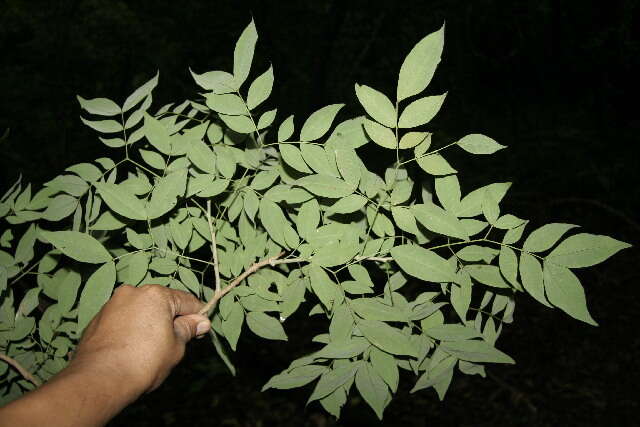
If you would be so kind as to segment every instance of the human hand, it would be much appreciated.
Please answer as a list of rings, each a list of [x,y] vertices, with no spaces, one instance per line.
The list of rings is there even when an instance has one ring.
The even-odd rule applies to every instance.
[[[158,285],[145,285],[138,288],[128,285],[121,285],[114,293],[112,297],[88,325],[85,330],[71,362],[71,366],[100,366],[109,370],[114,369],[140,394],[154,390],[163,382],[173,368],[183,357],[186,343],[195,336],[201,336],[210,330],[210,321],[205,315],[196,314],[203,305],[197,298],[186,292],[174,290]]]

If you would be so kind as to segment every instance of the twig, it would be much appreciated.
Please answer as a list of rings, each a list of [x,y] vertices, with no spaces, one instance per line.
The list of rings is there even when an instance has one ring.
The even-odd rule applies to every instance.
[[[207,218],[209,229],[211,236],[211,248],[213,259],[214,266],[215,284],[215,290],[216,294],[221,293],[221,285],[219,271],[219,267],[217,249],[216,235],[214,230],[211,217],[211,204],[210,200],[207,200]]]
[[[276,260],[282,256],[285,253],[283,252],[275,256],[256,263],[252,265],[239,276],[234,279],[230,284],[223,289],[215,292],[213,296],[198,313],[207,315],[211,309],[215,307],[216,303],[225,295],[239,284],[246,278],[260,269],[268,265],[272,266],[276,265]]]
[[[41,385],[41,381],[24,368],[18,361],[5,354],[0,353],[0,359],[7,363],[15,369],[21,374],[23,378],[29,381],[37,387]]]

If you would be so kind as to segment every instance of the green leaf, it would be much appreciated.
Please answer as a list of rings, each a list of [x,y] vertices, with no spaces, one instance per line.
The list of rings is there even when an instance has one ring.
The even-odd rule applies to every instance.
[[[506,147],[498,143],[491,138],[481,134],[470,134],[458,140],[457,144],[466,151],[473,154],[492,154]]]
[[[358,356],[364,352],[370,345],[369,341],[360,337],[355,337],[351,338],[345,338],[338,340],[332,340],[323,348],[314,354],[314,358],[339,359],[349,359]]]
[[[21,317],[16,320],[15,327],[10,333],[8,337],[9,341],[19,341],[23,339],[33,331],[35,326],[35,319],[32,317]]]
[[[311,288],[323,305],[328,309],[330,309],[336,296],[337,288],[334,282],[329,277],[325,271],[319,265],[311,264],[308,271]]]
[[[570,268],[577,268],[588,267],[602,262],[612,256],[619,251],[632,246],[627,243],[606,236],[583,233],[569,237],[559,244],[545,259],[548,262],[564,266]]]
[[[360,116],[355,118],[346,120],[337,125],[324,145],[328,148],[332,148],[355,149],[367,143],[368,140],[363,129],[364,116]]]
[[[258,197],[255,192],[251,191],[246,191],[244,195],[244,201],[243,206],[248,218],[252,221],[254,221],[255,216],[258,211],[260,201]]]
[[[297,147],[292,144],[280,144],[279,148],[282,158],[286,164],[290,166],[296,170],[300,172],[307,173],[314,173],[307,165],[304,160],[300,151]]]
[[[374,285],[372,281],[366,268],[361,265],[357,264],[353,264],[348,266],[348,270],[350,275],[357,281],[369,287],[373,287]]]
[[[487,190],[483,199],[482,206],[483,215],[489,224],[495,224],[500,214],[500,209],[499,205],[495,200],[492,195],[491,191]]]
[[[565,233],[571,229],[578,227],[577,225],[560,223],[550,223],[552,224],[547,224],[531,232],[527,239],[525,241],[522,248],[528,252],[541,252],[550,249]]]
[[[489,191],[493,200],[499,204],[506,194],[507,190],[510,188],[511,184],[509,181],[504,183],[496,183],[481,187],[467,194],[461,201],[459,209],[455,214],[459,217],[473,217],[482,214],[482,204],[485,198],[487,190]]]
[[[352,300],[349,304],[352,309],[363,319],[384,321],[396,321],[407,322],[408,319],[405,313],[397,307],[390,306],[377,299],[371,298],[360,298]]]
[[[308,119],[305,122],[300,133],[300,139],[303,141],[314,141],[322,137],[329,129],[336,115],[345,104],[332,104],[321,108],[310,115]]]
[[[498,250],[490,247],[477,245],[473,244],[464,247],[457,252],[456,256],[462,260],[472,262],[483,261],[489,264],[493,260],[498,253]]]
[[[399,149],[406,149],[413,148],[426,141],[430,138],[431,134],[426,132],[406,132],[401,138],[399,144]]]
[[[273,109],[263,113],[259,118],[257,126],[257,130],[262,130],[270,126],[274,121],[277,113],[277,109]]]
[[[264,338],[272,340],[282,340],[287,341],[287,337],[283,328],[279,321],[273,317],[269,316],[262,312],[251,312],[246,315],[247,326],[257,335]]]
[[[502,246],[500,250],[499,257],[499,267],[502,274],[507,280],[511,284],[519,288],[520,287],[517,281],[518,267],[518,261],[517,256],[514,250],[506,246]]]
[[[509,284],[505,282],[501,275],[498,267],[491,265],[476,264],[472,265],[468,265],[464,267],[465,269],[474,279],[483,284],[491,287],[502,288],[510,288]]]
[[[197,84],[206,90],[210,90],[217,94],[222,94],[236,91],[239,85],[237,85],[232,74],[222,71],[212,71],[201,74],[197,74],[190,70],[190,72]],[[210,141],[214,143],[218,141]]]
[[[137,220],[144,220],[147,216],[143,202],[138,198],[124,186],[111,183],[96,182],[94,185],[100,196],[113,211],[127,218]]]
[[[397,364],[395,358],[390,354],[376,348],[372,348],[370,354],[370,361],[373,369],[385,382],[393,392],[397,391],[399,380],[399,373]]]
[[[399,228],[404,231],[410,233],[418,235],[420,232],[417,226],[415,218],[413,214],[409,209],[403,207],[399,207],[393,206],[391,210],[394,221]]]
[[[366,169],[366,167],[353,149],[335,149],[334,151],[337,167],[344,180],[356,186],[358,185],[362,176],[362,172]]]
[[[303,188],[319,196],[331,198],[339,198],[347,196],[353,193],[355,189],[355,186],[341,179],[326,175],[315,174],[303,177],[295,181],[293,184]]]
[[[333,309],[333,311],[329,328],[329,335],[332,342],[341,342],[346,340],[350,340],[354,324],[354,320],[349,307],[345,304],[341,304]]]
[[[408,201],[411,196],[413,189],[413,182],[409,180],[402,181],[398,181],[394,183],[390,198],[390,202],[395,205],[397,205]]]
[[[549,302],[571,316],[586,323],[596,326],[598,325],[588,311],[584,290],[578,278],[568,268],[545,262],[544,265],[544,286]]]
[[[157,72],[155,76],[141,86],[132,93],[125,101],[122,108],[123,113],[128,111],[142,100],[147,97],[158,84],[159,72]]]
[[[277,138],[278,142],[286,141],[293,135],[294,131],[294,115],[290,115],[289,117],[282,122],[278,129]]]
[[[238,89],[249,75],[251,65],[258,36],[253,19],[244,30],[235,45],[234,53],[233,76]]]
[[[441,59],[444,41],[444,23],[443,26],[437,31],[428,35],[415,45],[405,59],[400,69],[397,90],[397,100],[401,101],[407,98],[420,93],[427,87],[430,82]]]
[[[459,324],[443,324],[425,329],[424,333],[430,336],[431,338],[442,341],[454,341],[467,340],[481,336],[475,329],[470,327]]]
[[[499,217],[495,223],[493,224],[496,228],[510,230],[518,227],[524,224],[527,221],[510,214],[506,214]]]
[[[467,340],[465,341],[451,341],[443,342],[440,346],[441,349],[459,359],[474,362],[499,363],[514,364],[515,362],[510,356],[498,350],[490,344],[485,341],[479,340]]]
[[[151,197],[146,206],[146,211],[149,219],[155,219],[165,214],[173,209],[177,204],[178,197],[184,196],[186,190],[187,170],[183,169],[164,176],[158,179],[153,191]]]
[[[206,105],[214,111],[225,115],[236,116],[240,115],[245,116],[249,114],[245,103],[237,94],[209,94],[206,99]]]
[[[76,97],[82,108],[91,114],[103,116],[113,116],[121,113],[120,107],[114,102],[108,99],[104,98],[85,99],[78,95]]]
[[[85,328],[111,296],[116,280],[116,271],[114,263],[110,262],[103,265],[92,274],[87,281],[83,289],[78,306],[78,316],[77,335],[80,336]]]
[[[107,120],[95,121],[87,120],[81,117],[80,117],[82,122],[89,127],[99,132],[104,133],[111,133],[122,132],[123,129],[122,124],[113,120]]]
[[[361,210],[366,204],[368,200],[364,197],[356,194],[352,194],[340,199],[328,208],[327,212],[332,213],[345,214],[355,212]]]
[[[226,190],[230,183],[230,179],[221,178],[217,178],[213,175],[204,174],[193,177],[190,178],[187,187],[187,196],[196,195],[200,197],[212,197],[221,193]]]
[[[247,105],[250,110],[252,110],[262,103],[270,96],[272,89],[274,80],[273,67],[270,65],[269,69],[254,80],[250,86],[248,92],[247,101]]]
[[[229,147],[221,145],[216,145],[214,149],[217,156],[217,168],[224,177],[228,179],[232,179],[237,167],[237,162],[234,151]]]
[[[281,208],[274,202],[266,198],[262,198],[260,202],[259,216],[262,223],[270,237],[277,243],[283,246],[286,246],[285,239],[285,224],[289,224],[288,223]]]
[[[454,357],[448,356],[436,363],[432,360],[429,365],[428,369],[418,380],[410,392],[411,393],[433,386],[436,390],[440,399],[443,400],[445,394],[453,374],[453,369],[455,366],[458,359]]]
[[[382,420],[384,410],[391,398],[388,388],[381,376],[377,374],[377,373],[369,363],[361,363],[355,377],[355,383],[358,390],[364,399],[374,411],[380,420]]]
[[[151,145],[164,154],[171,154],[172,150],[168,130],[160,121],[145,113],[144,118],[143,131],[145,136]]]
[[[459,210],[461,198],[461,191],[459,181],[456,174],[435,178],[435,190],[439,201],[446,211],[454,214]]]
[[[283,389],[290,389],[302,387],[314,380],[319,376],[329,370],[327,367],[318,365],[307,365],[292,369],[286,373],[286,371],[271,378],[263,387],[261,391],[263,392],[270,388]]]
[[[361,332],[371,343],[380,349],[389,353],[399,355],[405,355],[418,357],[417,351],[411,343],[408,336],[405,335],[397,329],[390,326],[380,321],[374,320],[359,320],[357,325]]]
[[[303,204],[301,206],[296,219],[296,227],[299,235],[306,239],[316,230],[320,221],[320,212],[318,203],[316,199],[311,199]]]
[[[377,144],[385,148],[392,149],[396,149],[397,141],[394,132],[390,129],[373,121],[367,119],[364,123],[364,128],[367,134],[372,141]]]
[[[132,255],[129,261],[128,268],[128,284],[135,286],[139,284],[146,276],[148,272],[149,262],[149,254],[145,252],[137,252]]]
[[[49,221],[57,222],[67,217],[73,213],[78,205],[78,199],[72,196],[65,194],[59,194],[49,202],[46,210],[42,213],[42,218]]]
[[[244,311],[240,303],[233,303],[231,310],[228,315],[227,318],[222,320],[222,330],[232,349],[235,351],[245,317]],[[257,331],[262,331],[258,326],[257,330],[253,328],[251,329],[262,337]],[[285,334],[283,330],[281,334]],[[266,315],[266,317],[272,318]]]
[[[90,163],[79,163],[81,164],[72,165],[64,170],[72,172],[76,174],[84,180],[88,182],[95,182],[100,178],[102,174],[99,168],[94,165]]]
[[[58,231],[54,232],[46,231],[41,231],[40,236],[49,242],[66,255],[78,261],[88,263],[102,263],[111,261],[112,257],[100,242],[88,234],[74,231]]]
[[[194,140],[186,151],[187,156],[192,163],[200,169],[205,172],[212,174],[216,174],[216,157],[212,150],[201,140]]]
[[[356,373],[358,365],[353,363],[350,363],[343,365],[322,374],[313,392],[307,401],[309,402],[320,399],[326,396],[352,379]]]
[[[452,167],[440,154],[434,153],[436,154],[431,154],[421,157],[417,158],[417,162],[420,167],[426,172],[432,175],[436,176],[447,175],[457,173],[457,170]]]
[[[455,311],[463,322],[465,322],[467,313],[471,302],[472,292],[472,286],[464,285],[459,285],[453,284],[451,288],[451,293],[450,297],[452,306],[453,306]]]
[[[402,269],[402,270],[411,275],[425,281],[436,282],[449,282],[454,281],[455,275],[454,267],[443,258],[439,256],[434,252],[412,244],[397,246],[391,249],[391,254],[394,259]]]
[[[411,211],[417,220],[430,231],[448,236],[455,237],[464,240],[469,240],[466,230],[454,214],[439,207],[432,203],[426,204],[416,204],[411,207]]]
[[[396,110],[392,102],[382,93],[366,85],[358,85],[356,82],[355,87],[355,93],[360,103],[368,114],[377,122],[389,128],[395,127],[397,122],[397,117]]]
[[[217,333],[212,328],[210,335],[216,351],[229,370],[233,377],[236,375],[236,370],[227,353],[221,343]]]
[[[246,134],[252,133],[256,131],[256,126],[253,121],[249,117],[242,115],[233,115],[219,114],[220,119],[232,130],[239,133]]]
[[[334,177],[339,177],[340,175],[336,163],[334,154],[331,152],[327,152],[321,145],[313,144],[300,144],[300,149],[304,160],[316,173],[323,175],[328,175]]]
[[[549,307],[551,306],[545,297],[544,293],[543,272],[540,262],[529,253],[523,252],[520,256],[520,273],[523,287],[528,293],[540,303]]]
[[[398,124],[399,128],[414,128],[425,124],[431,121],[439,111],[445,99],[447,94],[445,94],[434,96],[429,96],[417,99],[411,103],[405,108],[400,116]]]

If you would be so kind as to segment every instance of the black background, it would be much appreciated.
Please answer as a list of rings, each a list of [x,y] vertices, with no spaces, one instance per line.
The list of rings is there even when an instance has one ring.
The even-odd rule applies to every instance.
[[[638,79],[640,7],[639,1],[515,1],[475,0],[378,2],[374,1],[118,1],[114,0],[34,1],[0,1],[0,133],[10,127],[10,137],[0,145],[0,184],[5,189],[20,174],[38,187],[70,165],[109,154],[92,131],[81,124],[76,96],[113,98],[118,103],[160,69],[160,83],[154,94],[154,109],[168,102],[193,98],[198,90],[187,71],[231,70],[234,42],[253,15],[260,36],[253,68],[254,76],[273,64],[276,80],[271,104],[279,108],[277,122],[295,112],[298,125],[307,114],[328,103],[347,102],[342,118],[361,113],[353,92],[354,81],[393,94],[402,59],[416,42],[446,21],[445,54],[428,93],[448,92],[446,103],[432,124],[438,146],[470,133],[483,133],[510,147],[491,157],[478,157],[456,152],[447,157],[460,172],[464,192],[493,181],[514,181],[502,209],[532,220],[533,227],[549,222],[576,222],[589,232],[605,234],[637,245],[640,235],[638,169]],[[638,294],[638,250],[632,247],[598,267],[578,272],[586,290],[590,311],[601,326],[592,328],[522,296],[518,301],[515,324],[507,328],[497,345],[518,360],[516,366],[490,366],[488,378],[456,376],[443,404],[431,389],[409,396],[409,377],[386,411],[384,425],[633,425],[638,409],[637,386],[640,339],[636,326],[640,305]],[[309,333],[304,313],[288,327],[290,344],[272,344],[243,333],[236,359],[240,374],[234,380],[217,361],[210,342],[203,340],[191,344],[186,358],[163,387],[128,408],[113,421],[113,425],[325,426],[336,424],[316,403],[304,408],[309,391],[259,393],[266,379],[286,366],[292,355],[309,351]],[[374,414],[358,397],[346,404],[340,425],[377,424]]]

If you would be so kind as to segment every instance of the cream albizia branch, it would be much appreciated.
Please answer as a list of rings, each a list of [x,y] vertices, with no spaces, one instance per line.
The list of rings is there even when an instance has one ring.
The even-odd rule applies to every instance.
[[[217,248],[216,234],[213,227],[211,215],[211,201],[207,199],[207,220],[210,233],[211,237],[211,249],[213,258],[213,262],[215,279],[215,292],[220,294],[221,290],[221,285],[219,271],[219,266]]]
[[[291,258],[279,259],[285,254],[283,252],[273,257],[263,260],[252,265],[240,275],[233,280],[230,284],[223,289],[220,290],[216,289],[213,296],[198,313],[208,315],[220,299],[238,285],[249,276],[264,267],[268,266],[272,267],[281,264],[308,262],[311,260],[303,258]],[[370,260],[371,261],[386,262],[394,260],[390,257],[375,257],[359,256],[355,258],[358,261]]]
[[[37,387],[41,385],[41,381],[38,379],[21,365],[18,361],[7,355],[0,352],[0,360],[4,361],[19,372],[23,378],[29,381]]]

